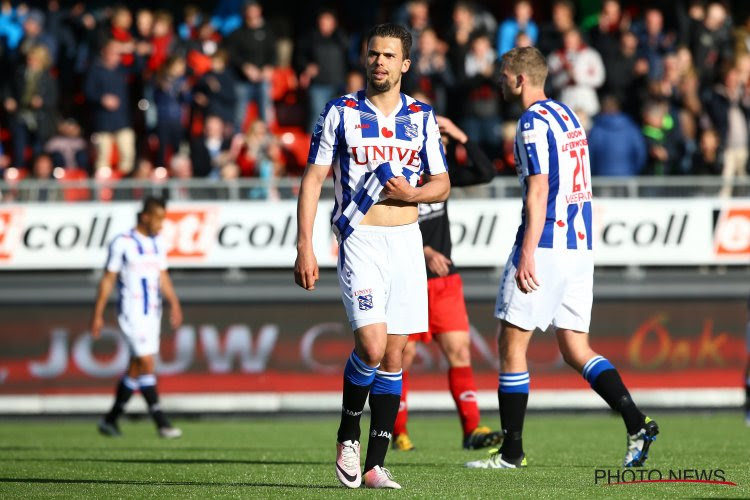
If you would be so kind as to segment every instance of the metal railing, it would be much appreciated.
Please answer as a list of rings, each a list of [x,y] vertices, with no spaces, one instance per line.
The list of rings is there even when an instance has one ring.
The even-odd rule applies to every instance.
[[[271,180],[249,178],[232,180],[196,179],[171,179],[160,182],[154,182],[146,180],[122,179],[115,181],[88,179],[64,181],[55,180],[43,181],[25,179],[17,182],[0,181],[0,203],[54,202],[110,202],[139,200],[148,195],[160,195],[172,200],[192,200],[196,201],[223,200],[237,201],[295,199],[299,189],[300,178],[283,178]],[[593,194],[599,197],[632,198],[662,197],[666,198],[717,197],[724,186],[722,179],[717,177],[691,176],[675,177],[628,177],[624,178],[602,177],[593,179]],[[454,190],[454,197],[473,198],[516,198],[520,196],[520,187],[516,177],[497,177],[490,184]],[[732,197],[750,197],[750,179],[740,178],[733,181]],[[332,198],[334,194],[333,183],[328,180],[322,190],[322,198]]]

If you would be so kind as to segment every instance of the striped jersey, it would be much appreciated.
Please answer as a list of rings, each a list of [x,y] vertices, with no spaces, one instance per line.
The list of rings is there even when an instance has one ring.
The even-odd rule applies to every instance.
[[[160,317],[161,313],[162,303],[160,288],[160,273],[167,268],[166,247],[159,236],[146,236],[133,229],[116,236],[110,244],[106,267],[107,271],[118,273],[119,313],[129,318],[148,316]]]
[[[307,163],[321,165],[334,165],[335,203],[330,222],[336,227],[344,212],[354,203],[360,204],[359,211],[364,212],[380,199],[366,200],[364,185],[375,175],[375,170],[384,163],[389,163],[394,176],[403,176],[414,187],[423,173],[434,175],[447,172],[446,160],[435,115],[431,107],[401,93],[401,103],[387,117],[367,99],[364,89],[329,101],[319,116],[312,136]]]
[[[545,224],[538,246],[542,248],[592,250],[592,195],[589,154],[586,134],[578,118],[569,107],[560,102],[548,99],[533,104],[525,111],[518,122],[514,148],[515,164],[522,190],[523,204],[522,221],[516,236],[516,244],[519,248],[524,238],[526,219],[527,178],[532,175],[548,174],[549,189]]]

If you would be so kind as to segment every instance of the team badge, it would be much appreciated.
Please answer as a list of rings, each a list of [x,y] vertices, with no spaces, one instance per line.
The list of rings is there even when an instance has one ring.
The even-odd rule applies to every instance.
[[[366,295],[362,295],[358,296],[359,309],[365,311],[369,310],[373,308],[373,303],[372,294],[368,294]]]
[[[417,124],[413,124],[409,123],[411,124],[404,124],[404,128],[405,134],[408,138],[413,139],[417,137],[418,135],[418,126]]]

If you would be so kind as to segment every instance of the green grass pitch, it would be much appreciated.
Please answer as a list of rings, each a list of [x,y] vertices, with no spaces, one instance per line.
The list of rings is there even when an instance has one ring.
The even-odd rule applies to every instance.
[[[644,469],[661,471],[665,476],[670,471],[723,469],[725,478],[738,486],[695,483],[664,483],[609,485],[595,484],[595,469],[617,470],[625,450],[625,435],[620,417],[602,414],[529,415],[526,422],[524,445],[530,462],[526,470],[469,470],[462,467],[465,461],[486,456],[486,450],[465,451],[460,448],[459,425],[455,416],[413,416],[408,426],[417,450],[413,452],[389,452],[386,464],[404,489],[400,491],[346,490],[334,477],[336,417],[303,417],[185,420],[175,421],[186,432],[181,440],[167,441],[158,439],[149,420],[122,422],[123,437],[114,439],[98,436],[94,420],[0,420],[0,498],[331,498],[358,497],[451,498],[606,498],[750,497],[750,431],[738,413],[653,414],[662,429]],[[487,412],[485,422],[494,423],[498,417]],[[362,420],[365,433],[369,422]]]

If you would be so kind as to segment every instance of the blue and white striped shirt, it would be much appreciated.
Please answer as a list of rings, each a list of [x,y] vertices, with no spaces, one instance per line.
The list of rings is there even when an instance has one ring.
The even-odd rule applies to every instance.
[[[116,236],[110,244],[106,267],[107,271],[118,273],[119,313],[129,318],[148,316],[160,317],[162,308],[162,299],[160,289],[160,280],[161,272],[167,268],[166,246],[159,236],[146,236],[133,229]]]
[[[516,244],[519,248],[525,235],[527,187],[527,177],[547,173],[549,182],[546,219],[538,247],[543,248],[592,250],[592,193],[589,156],[586,133],[574,112],[563,103],[548,99],[533,104],[522,114],[517,127],[514,151],[516,169],[522,189],[523,204],[522,221],[516,236]],[[517,264],[518,253],[513,257]]]
[[[365,90],[330,100],[318,118],[311,140],[308,164],[334,165],[335,202],[331,222],[338,231],[337,223],[353,202],[358,193],[362,193],[366,182],[377,176],[374,171],[387,162],[394,176],[403,176],[415,187],[423,172],[432,175],[447,173],[447,165],[433,108],[401,93],[401,104],[387,117],[366,98]],[[357,225],[352,220],[345,224],[352,232]],[[370,208],[368,203],[362,215]],[[378,197],[372,201],[377,204]]]

